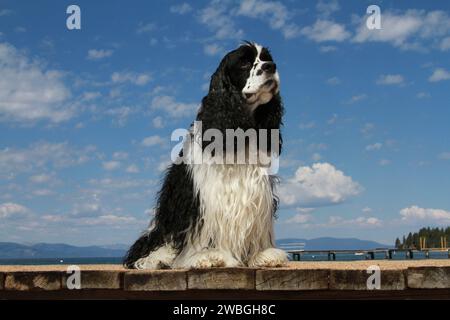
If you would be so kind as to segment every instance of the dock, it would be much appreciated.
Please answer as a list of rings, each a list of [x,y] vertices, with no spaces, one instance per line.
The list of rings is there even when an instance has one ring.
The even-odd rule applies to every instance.
[[[291,256],[293,261],[302,261],[302,256],[307,255],[311,256],[318,255],[323,255],[327,256],[327,261],[336,261],[337,255],[347,254],[348,255],[362,256],[365,258],[362,260],[379,260],[375,257],[380,256],[384,259],[388,259],[392,260],[398,254],[402,254],[405,259],[415,259],[418,255],[422,255],[426,259],[430,259],[431,257],[430,253],[437,252],[444,253],[445,258],[450,259],[450,249],[446,248],[445,249],[435,248],[417,250],[415,249],[396,249],[378,248],[380,249],[362,250],[306,250],[302,249],[294,250],[286,250]]]

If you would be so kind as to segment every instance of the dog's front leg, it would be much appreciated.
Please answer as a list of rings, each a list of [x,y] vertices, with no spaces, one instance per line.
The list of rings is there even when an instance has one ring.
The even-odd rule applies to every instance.
[[[249,260],[248,265],[250,267],[258,268],[259,267],[280,267],[284,266],[288,262],[287,253],[283,250],[275,248],[268,248],[256,254]]]
[[[213,249],[207,249],[198,252],[192,253],[181,254],[177,258],[174,263],[175,268],[200,268],[223,267],[237,267],[242,265],[239,261],[232,256],[229,252],[223,250]]]

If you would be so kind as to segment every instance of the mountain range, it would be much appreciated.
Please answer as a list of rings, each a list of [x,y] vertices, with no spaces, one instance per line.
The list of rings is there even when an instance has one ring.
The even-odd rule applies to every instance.
[[[84,246],[82,247],[65,244],[50,244],[46,243],[30,244],[22,244],[7,242],[0,242],[0,259],[28,259],[51,258],[72,258],[123,257],[129,246],[125,244],[118,244],[102,246]],[[281,246],[286,248],[286,245],[293,248],[299,243],[305,243],[304,250],[350,250],[352,249],[359,250],[379,248],[392,248],[392,246],[382,244],[372,241],[356,239],[357,238],[339,238],[323,237],[321,238],[309,239],[292,238],[284,239],[280,239],[276,241],[277,246]]]

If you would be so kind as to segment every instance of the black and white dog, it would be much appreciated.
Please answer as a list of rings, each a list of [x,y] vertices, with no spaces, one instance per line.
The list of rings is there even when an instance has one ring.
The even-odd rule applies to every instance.
[[[133,244],[124,260],[124,265],[129,268],[145,269],[182,268],[233,267],[242,266],[256,267],[269,266],[282,266],[287,260],[286,252],[274,247],[273,222],[278,201],[273,191],[276,179],[267,173],[267,168],[258,164],[241,164],[182,163],[171,165],[168,169],[161,189],[158,195],[154,218],[148,230]],[[196,120],[202,122],[203,130],[214,128],[223,132],[227,129],[280,129],[282,123],[283,107],[279,93],[279,77],[276,66],[268,49],[254,43],[247,42],[225,56],[211,79],[208,95],[203,98]],[[279,144],[271,149],[281,150],[281,136]],[[186,153],[189,146],[185,145],[180,154]],[[202,143],[203,151],[206,145]]]

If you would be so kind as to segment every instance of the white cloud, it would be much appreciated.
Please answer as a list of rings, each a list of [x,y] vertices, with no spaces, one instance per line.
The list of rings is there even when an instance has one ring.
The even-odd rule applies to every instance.
[[[96,217],[91,217],[77,220],[78,223],[82,225],[89,226],[120,226],[140,223],[135,217],[129,216],[120,216],[112,214],[107,214]]]
[[[358,195],[363,189],[357,182],[353,181],[351,177],[347,176],[341,171],[337,170],[334,166],[328,163],[315,163],[310,167],[306,166],[298,168],[294,177],[281,184],[279,195],[283,205],[291,206],[294,205],[302,207],[312,207],[332,205],[344,202],[349,198]]]
[[[326,82],[327,84],[335,86],[335,85],[339,85],[341,82],[341,80],[337,77],[332,77],[326,80]]]
[[[70,90],[66,87],[62,81],[62,72],[55,70],[46,70],[43,65],[35,61],[31,61],[27,56],[20,52],[13,46],[7,43],[0,43],[0,120],[9,120],[26,122],[46,119],[56,123],[64,121],[72,117],[74,113],[72,108],[66,103],[71,94]]]
[[[35,143],[26,148],[21,149],[17,148],[10,148],[0,149],[0,177],[3,173],[5,175],[13,173],[27,172],[37,168],[42,168],[46,166],[52,166],[56,168],[60,168],[73,166],[83,164],[93,157],[93,155],[96,150],[94,146],[89,146],[82,148],[77,148],[70,146],[67,142],[59,143],[51,143],[43,141]]]
[[[450,152],[443,152],[439,154],[438,157],[439,159],[444,160],[450,160]]]
[[[0,204],[0,218],[4,219],[9,218],[15,218],[23,216],[29,213],[30,210],[24,206],[23,206],[19,204],[8,202],[9,203],[4,203]]]
[[[322,157],[319,153],[314,153],[311,157],[312,160],[318,162],[316,161],[320,161],[322,158]]]
[[[102,96],[100,92],[84,92],[83,95],[82,99],[85,101],[89,101],[94,100]]]
[[[275,30],[280,30],[285,38],[288,39],[298,36],[300,32],[300,28],[296,24],[292,22],[292,15],[289,10],[283,3],[278,1],[252,0],[243,0],[236,14],[240,15],[260,19],[268,22],[271,28]]]
[[[171,6],[170,8],[170,12],[182,15],[187,13],[191,11],[192,11],[192,7],[187,3],[181,3],[183,4],[175,5]]]
[[[148,33],[156,29],[156,25],[152,23],[144,24],[141,22],[138,27],[136,31],[137,34]]]
[[[366,26],[366,17],[354,17],[359,25],[352,41],[360,43],[371,41],[380,42],[387,42],[396,47],[407,50],[411,49],[416,50],[426,50],[430,47],[439,47],[438,43],[442,37],[448,36],[450,32],[450,17],[446,12],[442,11],[408,10],[403,13],[390,11],[386,11],[382,13],[382,28],[379,30],[369,30]]]
[[[372,123],[365,123],[361,130],[361,133],[366,136],[370,136],[375,128],[375,125]]]
[[[367,217],[369,218],[363,217],[359,217],[354,220],[358,225],[363,226],[376,227],[380,227],[382,224],[381,220],[375,217]]]
[[[47,174],[37,174],[39,175],[34,175],[29,178],[31,182],[37,184],[48,183],[52,178],[52,176]]]
[[[311,122],[304,123],[300,123],[299,128],[302,130],[311,129],[315,127],[315,122],[313,121],[309,121]]]
[[[378,142],[370,145],[367,145],[365,149],[368,151],[373,151],[380,150],[382,148],[383,144]]]
[[[13,11],[9,9],[3,9],[1,10],[0,11],[0,17],[5,16],[12,14]]]
[[[417,93],[416,97],[420,99],[427,98],[431,97],[430,96],[430,94],[426,92],[420,92],[418,93]]]
[[[165,123],[163,118],[160,116],[156,116],[158,117],[153,118],[152,123],[153,127],[158,129],[163,128],[165,127]]]
[[[380,85],[400,85],[404,84],[404,78],[402,75],[396,74],[389,74],[385,75],[381,75],[377,80],[376,83]]]
[[[328,227],[332,227],[351,226],[353,227],[356,226],[365,228],[370,227],[368,228],[375,227],[381,227],[383,222],[379,219],[375,217],[359,217],[352,219],[345,219],[339,216],[330,216],[328,222],[322,226]]]
[[[158,145],[163,145],[167,143],[166,139],[164,139],[160,136],[158,135],[155,135],[144,138],[140,144],[146,147],[150,147]]]
[[[180,118],[194,115],[197,110],[199,106],[197,103],[184,103],[176,101],[173,96],[161,95],[163,96],[155,96],[152,100],[150,107],[153,110],[160,110],[164,111],[173,118]]]
[[[100,60],[104,58],[110,57],[113,53],[113,50],[97,49],[89,49],[88,52],[87,59],[90,60]]]
[[[111,109],[106,110],[106,114],[113,117],[114,119],[113,123],[117,124],[120,128],[121,127],[125,126],[129,116],[138,112],[138,109],[127,106],[122,106],[124,107],[119,107]]]
[[[386,159],[382,159],[379,161],[379,165],[382,166],[386,166],[390,164],[391,162],[390,160]]]
[[[215,43],[211,44],[207,44],[204,46],[204,50],[205,54],[210,55],[208,56],[213,56],[219,54],[223,51],[223,48],[217,44]]]
[[[364,207],[362,210],[363,213],[368,213],[372,212],[372,209],[369,207]]]
[[[115,72],[111,75],[111,79],[113,83],[122,83],[129,82],[137,85],[142,86],[146,84],[152,80],[152,78],[150,74],[146,74],[142,73],[141,74],[132,72]]]
[[[367,95],[363,93],[364,94],[360,94],[352,96],[352,97],[344,103],[348,104],[353,104],[361,101],[366,99],[367,97]]]
[[[448,80],[450,79],[450,72],[442,68],[438,68],[434,70],[433,74],[429,77],[428,81],[431,82],[437,82],[441,81]]]
[[[337,48],[338,47],[329,45],[327,46],[320,46],[319,51],[320,49],[320,52],[324,53],[333,52],[337,50]]]
[[[107,162],[103,162],[102,165],[103,169],[110,171],[115,170],[119,168],[120,168],[121,164],[119,161],[105,161]]]
[[[350,33],[346,30],[344,25],[331,21],[318,19],[312,26],[308,26],[301,29],[301,34],[314,41],[318,42],[331,41],[342,42],[350,37]]]
[[[443,39],[442,40],[440,44],[440,48],[442,51],[446,51],[450,50],[450,37],[447,37]]]
[[[32,191],[32,194],[36,196],[49,196],[54,194],[54,192],[48,189],[37,189]]]
[[[129,189],[136,188],[142,189],[151,186],[155,182],[147,179],[143,180],[131,179],[120,179],[104,178],[102,179],[90,179],[88,183],[98,190],[99,188],[105,190]]]
[[[124,160],[128,159],[129,156],[127,152],[119,151],[115,151],[117,152],[114,152],[112,156],[114,160]]]
[[[327,2],[320,0],[319,0],[316,6],[316,10],[318,11],[321,16],[327,17],[334,13],[340,10],[340,8],[339,4],[337,0],[327,1]]]
[[[409,207],[401,209],[399,214],[402,216],[402,220],[410,222],[427,220],[429,222],[435,222],[445,224],[450,224],[450,212],[442,209],[438,209],[422,208],[414,205]]]
[[[129,173],[139,173],[140,171],[137,165],[133,164],[131,165],[130,165],[126,168],[126,172]]]
[[[312,219],[312,216],[309,214],[301,213],[297,213],[299,214],[296,214],[292,217],[286,220],[285,223],[292,224],[305,224],[309,223]]]
[[[200,22],[208,27],[208,29],[215,33],[214,37],[219,40],[228,39],[242,39],[243,35],[243,31],[237,28],[230,14],[230,11],[224,3],[218,0],[213,0],[208,6],[201,10],[198,17]]]
[[[333,114],[331,118],[327,120],[327,124],[331,125],[336,123],[339,117],[337,114]]]

